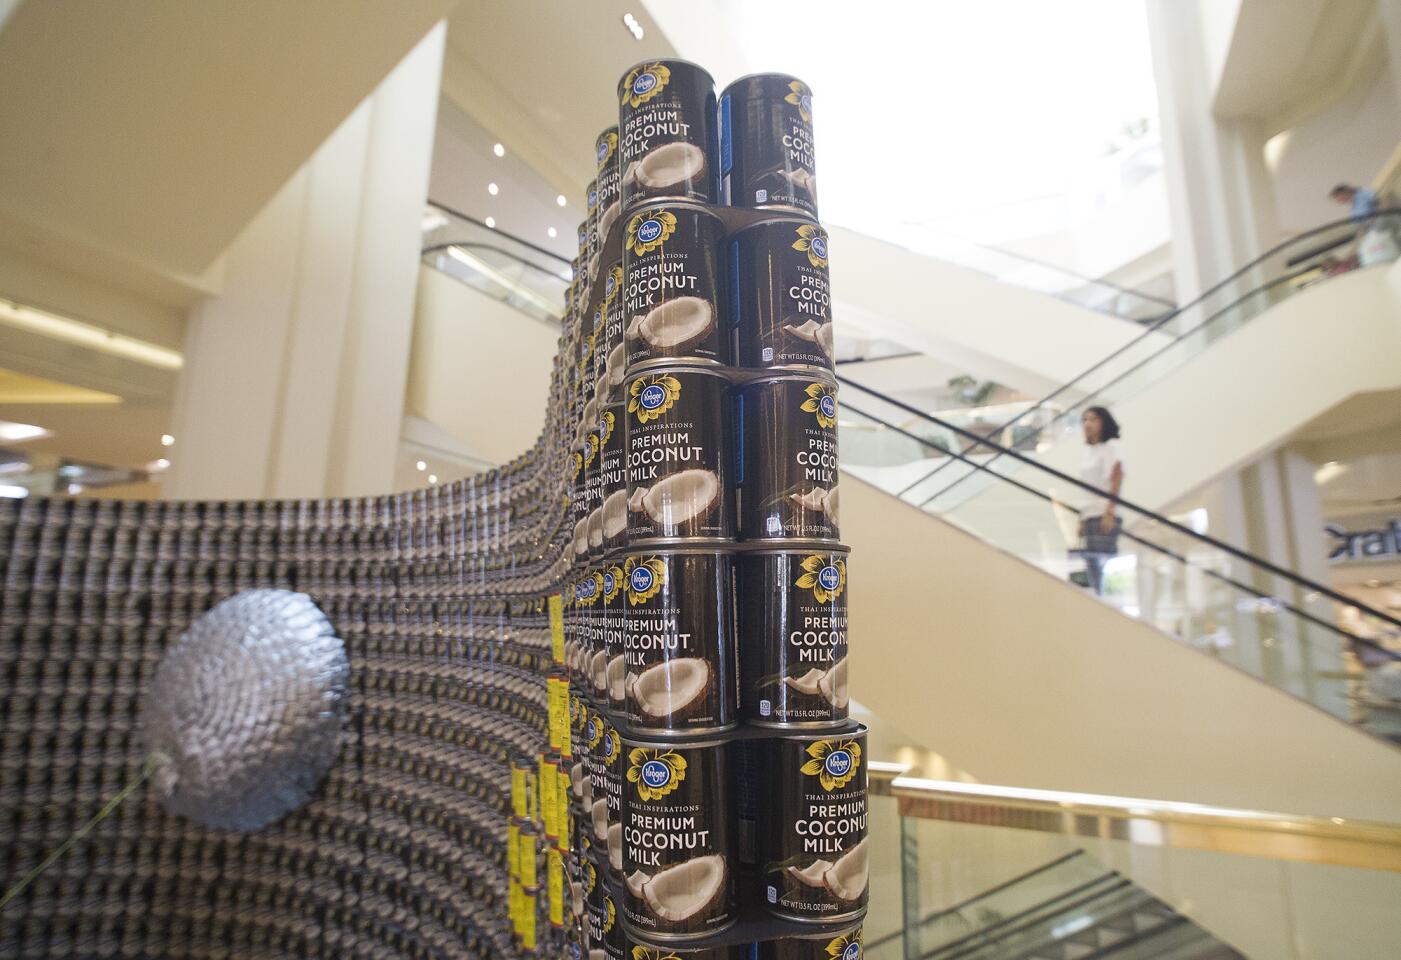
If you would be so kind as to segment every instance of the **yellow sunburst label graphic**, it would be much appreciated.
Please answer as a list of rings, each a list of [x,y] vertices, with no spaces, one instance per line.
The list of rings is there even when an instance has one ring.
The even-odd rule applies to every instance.
[[[675,232],[677,221],[676,215],[666,210],[652,210],[634,215],[630,220],[626,232],[625,247],[638,257],[662,246]]]
[[[605,915],[603,927],[603,931],[606,935],[613,928],[616,918],[616,908],[611,895],[605,895]]]
[[[800,406],[801,411],[814,413],[819,426],[832,429],[837,423],[837,405],[834,389],[831,385],[816,381],[805,388],[804,392],[807,398]]]
[[[828,257],[827,234],[821,227],[810,224],[803,224],[795,229],[796,241],[791,245],[794,250],[806,253],[811,264],[815,267],[822,269],[828,269]]]
[[[609,726],[604,733],[602,757],[605,765],[610,765],[621,755],[621,740],[616,730]]]
[[[597,169],[601,173],[615,154],[618,142],[618,134],[611,130],[601,136],[596,146],[597,156]]]
[[[585,863],[584,889],[586,894],[591,893],[595,886],[597,881],[597,876],[596,869],[592,863]]]
[[[614,565],[605,572],[605,602],[611,604],[624,588],[624,572],[622,566]]]
[[[632,960],[680,960],[674,951],[669,951],[659,948],[651,948],[639,945],[632,948]]]
[[[573,477],[576,481],[584,465],[582,452],[576,452],[571,455],[573,470]]]
[[[863,929],[859,927],[845,935],[839,936],[830,941],[825,948],[825,953],[828,960],[861,960],[863,949]]]
[[[642,424],[658,419],[668,412],[679,398],[681,391],[681,383],[675,376],[664,374],[647,377],[640,377],[631,382],[629,390],[628,412],[636,415],[638,423]]]
[[[844,560],[821,554],[805,556],[800,565],[803,572],[794,583],[799,589],[810,589],[816,602],[824,604],[839,598],[844,590],[846,578],[846,572]]]
[[[810,123],[812,119],[811,111],[812,107],[811,91],[805,84],[798,80],[794,80],[789,83],[789,93],[784,97],[785,101],[798,107],[800,115],[804,122]]]
[[[624,585],[627,591],[627,600],[630,605],[642,605],[660,592],[666,584],[666,563],[660,558],[654,556],[647,558],[628,557],[624,564],[623,571]]]
[[[629,767],[627,774],[628,781],[637,785],[637,792],[640,799],[645,801],[659,799],[673,792],[685,778],[687,764],[685,758],[674,751],[665,748],[653,749],[639,747],[631,750],[628,757]]]
[[[806,751],[810,759],[800,768],[803,775],[817,776],[822,789],[829,792],[843,788],[856,776],[861,767],[861,749],[857,741],[834,738],[816,741],[808,746]]]
[[[605,313],[621,291],[623,284],[623,271],[621,265],[615,265],[610,270],[605,280],[605,289],[603,306]]]
[[[670,77],[670,69],[661,63],[656,62],[640,66],[629,72],[622,85],[621,103],[635,108],[657,96],[666,87]]]

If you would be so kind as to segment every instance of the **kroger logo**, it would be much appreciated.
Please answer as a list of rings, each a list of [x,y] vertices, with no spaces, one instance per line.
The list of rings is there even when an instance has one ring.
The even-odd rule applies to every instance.
[[[596,720],[590,719],[587,726],[587,735],[589,740],[592,740],[597,734]]]
[[[818,578],[819,584],[825,589],[830,591],[835,590],[839,582],[839,572],[834,565],[829,565],[824,567],[819,571]]]
[[[594,595],[597,586],[594,580],[591,578],[582,583],[581,588],[581,597],[587,599]]]
[[[609,144],[606,140],[598,144],[596,158],[597,156],[597,162],[601,163],[609,153]]]
[[[825,238],[819,236],[812,239],[810,243],[811,250],[821,259],[827,259],[827,242]]]
[[[605,592],[610,593],[614,590],[615,581],[612,572],[604,574],[604,588]]]
[[[597,190],[591,190],[587,196],[587,204],[591,207],[596,206],[598,197]]]
[[[642,95],[652,90],[657,85],[657,79],[655,75],[650,72],[644,72],[637,77],[633,83],[632,88],[634,95]]]
[[[636,592],[644,592],[652,587],[653,581],[653,575],[650,569],[643,567],[635,567],[631,573],[630,578],[631,587]]]
[[[862,949],[861,943],[853,941],[846,946],[841,956],[841,960],[860,960]]]
[[[840,749],[832,752],[825,758],[824,765],[827,772],[833,776],[838,777],[846,775],[851,770],[852,758],[848,751]]]
[[[819,408],[826,417],[831,418],[835,417],[836,413],[836,402],[834,397],[830,395],[823,395],[819,402]]]
[[[605,291],[607,296],[611,296],[613,294],[616,287],[616,279],[611,273],[606,280]]]
[[[656,219],[652,218],[645,221],[638,228],[637,236],[640,241],[647,243],[656,239],[662,232],[662,224]]]
[[[649,760],[642,765],[641,772],[642,781],[648,786],[655,789],[666,786],[671,780],[671,768],[666,764],[658,760]]]
[[[667,392],[659,385],[654,384],[646,387],[642,390],[639,398],[642,407],[647,410],[655,410],[665,402]]]
[[[811,95],[804,95],[800,97],[800,105],[802,110],[810,114],[812,111],[812,99]],[[851,958],[844,957],[844,960],[851,960]],[[858,955],[859,953],[859,944],[858,946]]]

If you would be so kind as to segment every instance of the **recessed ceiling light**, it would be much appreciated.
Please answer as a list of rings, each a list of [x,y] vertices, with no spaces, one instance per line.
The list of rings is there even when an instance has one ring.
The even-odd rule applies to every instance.
[[[36,425],[6,421],[0,420],[0,441],[15,443],[52,436],[51,431]]]
[[[494,217],[489,216],[485,218],[485,223],[488,228],[495,229],[496,223]]]
[[[148,472],[158,472],[163,471],[169,468],[172,462],[165,458],[160,458],[145,465]]]
[[[497,158],[504,157],[505,153],[504,145],[500,143],[496,143],[493,148],[493,152]]]
[[[497,184],[492,182],[488,184],[487,190],[489,194],[494,196],[499,193],[499,188]]]
[[[548,227],[547,233],[550,238],[554,238],[558,236],[557,229],[553,227]]]
[[[161,437],[161,445],[167,447],[174,445],[175,439],[171,434],[163,434]]]
[[[421,460],[416,462],[416,470],[421,472],[427,470],[427,465],[425,461]]]
[[[567,198],[562,194],[557,196],[556,200],[558,207],[565,207],[567,204]]]
[[[436,474],[430,474],[427,481],[431,484],[437,484],[438,478]]]
[[[643,28],[636,18],[631,13],[627,13],[622,16],[622,21],[627,29],[631,32],[635,39],[642,40],[644,35]]]
[[[66,488],[66,492],[70,495],[76,495],[81,493],[84,489],[82,485],[77,483],[69,483]]]

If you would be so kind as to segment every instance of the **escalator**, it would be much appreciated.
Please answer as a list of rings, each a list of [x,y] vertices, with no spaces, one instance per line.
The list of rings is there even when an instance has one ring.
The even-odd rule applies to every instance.
[[[894,947],[903,947],[904,956],[924,960],[1138,960],[1233,960],[1242,956],[1120,873],[1103,866],[1078,849],[1050,861],[953,906],[930,913],[908,928],[867,942],[865,951],[874,960],[901,955]]]
[[[979,430],[1062,470],[1072,467],[1079,455],[1078,422],[1084,409],[1099,404],[1114,409],[1121,422],[1154,425],[1153,437],[1125,435],[1127,454],[1149,480],[1141,498],[1155,509],[1279,442],[1294,429],[1355,393],[1401,388],[1395,318],[1401,311],[1401,289],[1387,277],[1401,247],[1401,213],[1390,209],[1360,220],[1330,223],[1283,242],[1190,302],[1151,321],[1137,337],[1108,353],[1034,403],[1022,404],[1014,414]],[[987,485],[974,466],[947,459],[907,478],[901,492],[918,504],[942,509],[981,495]],[[842,370],[848,379],[880,390],[879,377],[851,365]],[[1389,238],[1360,260],[1356,250],[1370,233]],[[993,459],[995,451],[975,442],[965,452]],[[1278,343],[1309,344],[1308,350],[1277,350]]]

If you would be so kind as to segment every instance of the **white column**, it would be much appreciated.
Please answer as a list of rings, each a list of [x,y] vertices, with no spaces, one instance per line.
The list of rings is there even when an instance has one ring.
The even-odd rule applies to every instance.
[[[223,290],[191,312],[173,422],[172,466],[163,486],[166,496],[183,498],[304,497],[363,495],[390,491],[401,425],[413,319],[420,224],[426,197],[445,31],[439,23],[256,216],[226,253]]]
[[[1376,0],[1385,34],[1389,57],[1391,78],[1397,94],[1397,99],[1401,102],[1401,0]]]

